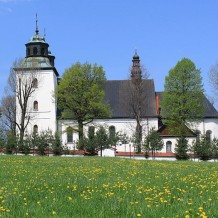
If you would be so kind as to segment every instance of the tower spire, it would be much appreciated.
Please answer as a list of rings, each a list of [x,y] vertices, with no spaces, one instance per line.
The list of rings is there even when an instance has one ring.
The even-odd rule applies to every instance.
[[[137,81],[141,81],[142,77],[140,65],[140,61],[139,57],[137,53],[137,49],[135,49],[135,54],[134,54],[132,62],[133,62],[132,68],[131,71],[131,75],[132,81],[136,82]]]
[[[37,36],[39,32],[38,27],[38,21],[37,12],[36,14],[36,32],[35,30],[36,34]]]

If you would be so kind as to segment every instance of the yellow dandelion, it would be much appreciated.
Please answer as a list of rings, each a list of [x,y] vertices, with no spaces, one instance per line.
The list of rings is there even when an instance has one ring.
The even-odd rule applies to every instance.
[[[135,216],[139,217],[143,216],[139,213]]]
[[[52,211],[52,215],[56,215],[56,211]]]

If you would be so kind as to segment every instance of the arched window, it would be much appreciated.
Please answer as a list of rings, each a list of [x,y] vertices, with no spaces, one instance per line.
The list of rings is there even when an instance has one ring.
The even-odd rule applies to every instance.
[[[171,141],[167,141],[166,144],[166,152],[172,152],[172,142]]]
[[[68,127],[67,130],[67,143],[73,143],[73,128],[72,127]]]
[[[33,109],[34,111],[38,111],[38,101],[34,101],[33,105]]]
[[[38,81],[35,77],[32,82],[33,88],[38,88]]]
[[[196,142],[200,142],[200,140],[201,132],[198,130],[195,131],[196,135]]]
[[[211,130],[207,130],[206,133],[206,138],[207,142],[211,142],[211,137],[212,131]]]
[[[110,126],[109,129],[109,136],[110,138],[114,138],[115,136],[115,126]]]
[[[88,131],[88,136],[89,140],[93,140],[95,135],[95,127],[93,126],[89,126]]]
[[[30,53],[30,48],[28,48],[27,50],[27,54],[29,57]]]
[[[45,55],[45,49],[43,48],[41,48],[41,55]]]
[[[36,125],[34,125],[33,129],[33,133],[36,134],[38,133],[38,126]]]
[[[38,52],[38,51],[37,47],[34,47],[33,49],[33,53],[35,56]]]

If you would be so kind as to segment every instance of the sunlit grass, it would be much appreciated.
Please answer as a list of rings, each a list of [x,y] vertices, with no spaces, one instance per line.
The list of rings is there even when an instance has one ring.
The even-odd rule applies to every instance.
[[[90,217],[103,217],[107,218],[114,217],[167,217],[171,218],[176,217],[218,217],[218,163],[175,162],[155,161],[144,161],[114,158],[80,157],[75,158],[53,157],[7,156],[0,156],[0,164],[1,168],[0,177],[0,216],[5,217],[79,217],[83,218]]]

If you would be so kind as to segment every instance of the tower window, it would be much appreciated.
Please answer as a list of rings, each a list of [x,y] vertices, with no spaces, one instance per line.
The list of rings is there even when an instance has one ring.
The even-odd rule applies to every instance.
[[[38,51],[37,47],[34,47],[33,49],[33,53],[35,56],[38,52]]]
[[[36,125],[34,125],[33,129],[33,133],[36,134],[38,133],[38,126]]]
[[[27,50],[27,54],[29,57],[30,53],[30,48],[28,48]]]
[[[34,101],[33,106],[34,111],[38,111],[38,101]]]
[[[45,49],[43,48],[41,48],[41,55],[45,55]]]
[[[38,81],[35,77],[32,82],[33,88],[38,88]]]

